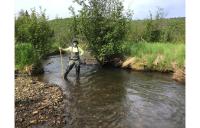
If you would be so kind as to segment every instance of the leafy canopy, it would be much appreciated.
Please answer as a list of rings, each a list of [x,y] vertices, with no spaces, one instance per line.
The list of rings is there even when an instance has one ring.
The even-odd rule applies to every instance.
[[[120,47],[121,43],[124,38],[127,31],[127,22],[125,22],[129,19],[123,14],[123,6],[121,1],[119,0],[75,0],[78,4],[82,6],[82,9],[78,12],[81,12],[77,15],[78,23],[77,27],[79,32],[80,33],[85,37],[88,43],[89,48],[94,56],[96,57],[99,62],[103,63],[105,59],[108,59],[120,53]]]

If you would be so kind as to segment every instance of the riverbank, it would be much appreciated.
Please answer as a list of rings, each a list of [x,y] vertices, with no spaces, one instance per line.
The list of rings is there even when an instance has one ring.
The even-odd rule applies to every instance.
[[[162,65],[163,61],[165,61],[165,57],[161,55],[158,54],[156,58],[150,63],[148,64],[146,59],[133,56],[135,57],[128,56],[130,57],[120,58],[115,58],[107,62],[109,64],[110,64],[115,67],[125,69],[129,69],[134,71],[153,72],[172,73],[173,73],[172,78],[173,79],[179,82],[184,83],[185,83],[185,67],[183,66],[178,65],[175,61],[171,62],[170,66],[167,67],[167,66]],[[44,71],[41,65],[36,67],[37,66],[31,65],[27,66],[25,66],[23,70],[15,70],[15,75],[26,75],[32,76],[40,74],[42,74]],[[86,55],[88,56],[84,56],[81,60],[81,64],[88,65],[97,65],[99,64],[95,58],[90,55]]]
[[[64,102],[63,100],[64,96],[62,91],[60,87],[52,84],[48,84],[46,83],[40,82],[36,79],[31,77],[16,77],[15,82],[15,124],[16,128],[26,128],[43,125],[44,126],[51,128],[60,127],[64,127],[65,123],[64,106]]]
[[[177,81],[183,83],[185,83],[185,44],[181,43],[174,43],[176,44],[170,43],[152,43],[142,42],[136,43],[126,42],[128,43],[124,43],[123,50],[124,55],[125,53],[125,58],[114,58],[111,63],[115,66],[117,67],[134,70],[135,71],[153,71],[167,73],[173,73],[173,74],[172,78]]]
[[[147,64],[146,65],[146,61],[136,57],[129,57],[124,60],[121,60],[117,59],[120,61],[116,61],[116,62],[115,66],[116,65],[121,68],[125,69],[129,69],[135,71],[143,71],[158,72],[169,73],[173,73],[172,78],[173,79],[179,82],[184,83],[185,83],[185,70],[184,68],[180,68],[175,64],[177,63],[172,63],[173,68],[171,69],[162,70],[149,68]],[[154,60],[154,63],[151,63],[155,66],[157,66],[159,61],[159,57]]]
[[[132,43],[134,42],[124,42],[122,46],[121,46],[123,53],[122,51],[121,57],[111,59],[106,61],[105,63],[110,63],[117,67],[134,70],[135,71],[152,71],[168,73],[169,72],[173,73],[172,79],[173,77],[173,79],[182,83],[185,83],[185,44],[184,44],[180,42],[173,43],[161,42],[154,43],[146,42]],[[18,72],[25,73],[31,75],[35,75],[43,73],[43,71],[41,63],[38,63],[41,65],[34,65],[34,64],[26,66],[20,70],[18,70]],[[89,52],[85,51],[84,56],[81,57],[81,63],[84,64],[98,64],[94,56],[92,56]],[[57,50],[54,50],[53,52],[46,55],[43,59],[48,58],[48,56],[56,55],[61,53]]]

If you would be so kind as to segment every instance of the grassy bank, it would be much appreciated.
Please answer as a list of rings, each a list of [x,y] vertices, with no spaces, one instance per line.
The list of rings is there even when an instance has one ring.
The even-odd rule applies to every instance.
[[[137,66],[143,66],[147,69],[149,70],[164,71],[173,71],[175,67],[178,68],[183,69],[185,64],[185,44],[181,43],[163,43],[165,42],[159,43],[153,43],[141,42],[137,43],[127,42],[123,44],[123,50],[125,55],[131,57],[135,57],[134,62],[135,60],[135,65],[140,64]]]
[[[43,69],[41,63],[42,58],[43,54],[39,54],[39,52],[35,49],[34,48],[32,44],[30,43],[19,43],[19,42],[15,44],[15,70],[17,75],[19,73],[32,75],[35,74],[39,74],[43,73]]]
[[[38,55],[35,51],[31,43],[16,43],[15,46],[15,61],[16,69],[20,69],[24,68],[24,67],[32,64],[36,64],[39,60],[39,56]]]

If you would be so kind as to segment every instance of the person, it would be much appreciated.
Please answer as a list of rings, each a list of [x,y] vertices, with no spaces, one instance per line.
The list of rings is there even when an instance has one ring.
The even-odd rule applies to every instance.
[[[67,80],[67,76],[70,71],[71,71],[75,64],[76,72],[76,78],[79,79],[80,71],[80,56],[82,56],[84,52],[79,46],[78,48],[78,41],[77,39],[73,39],[72,42],[72,46],[68,47],[69,48],[64,48],[64,49],[60,47],[59,46],[59,50],[63,51],[67,51],[65,52],[70,51],[71,53],[69,59],[69,61],[68,66],[64,75],[64,79]]]

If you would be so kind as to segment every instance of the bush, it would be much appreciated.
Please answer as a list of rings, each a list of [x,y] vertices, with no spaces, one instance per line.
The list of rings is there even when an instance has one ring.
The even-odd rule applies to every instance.
[[[118,0],[89,0],[88,2],[77,0],[75,1],[80,4],[83,7],[80,13],[77,17],[78,22],[79,22],[76,30],[82,34],[86,39],[88,43],[88,46],[92,53],[101,64],[103,63],[105,59],[107,59],[111,58],[120,52],[120,46],[124,38],[127,31],[127,18],[123,15],[122,10],[123,12],[123,7],[122,3]]]
[[[26,10],[24,13],[23,9],[19,14],[19,15],[15,20],[15,35],[16,43],[27,43],[27,42],[31,43],[36,52],[37,52],[41,55],[43,55],[47,53],[51,45],[51,37],[53,37],[53,31],[50,26],[45,15],[45,13],[46,12],[42,11],[39,13],[37,13],[34,9],[32,10],[30,15]]]

